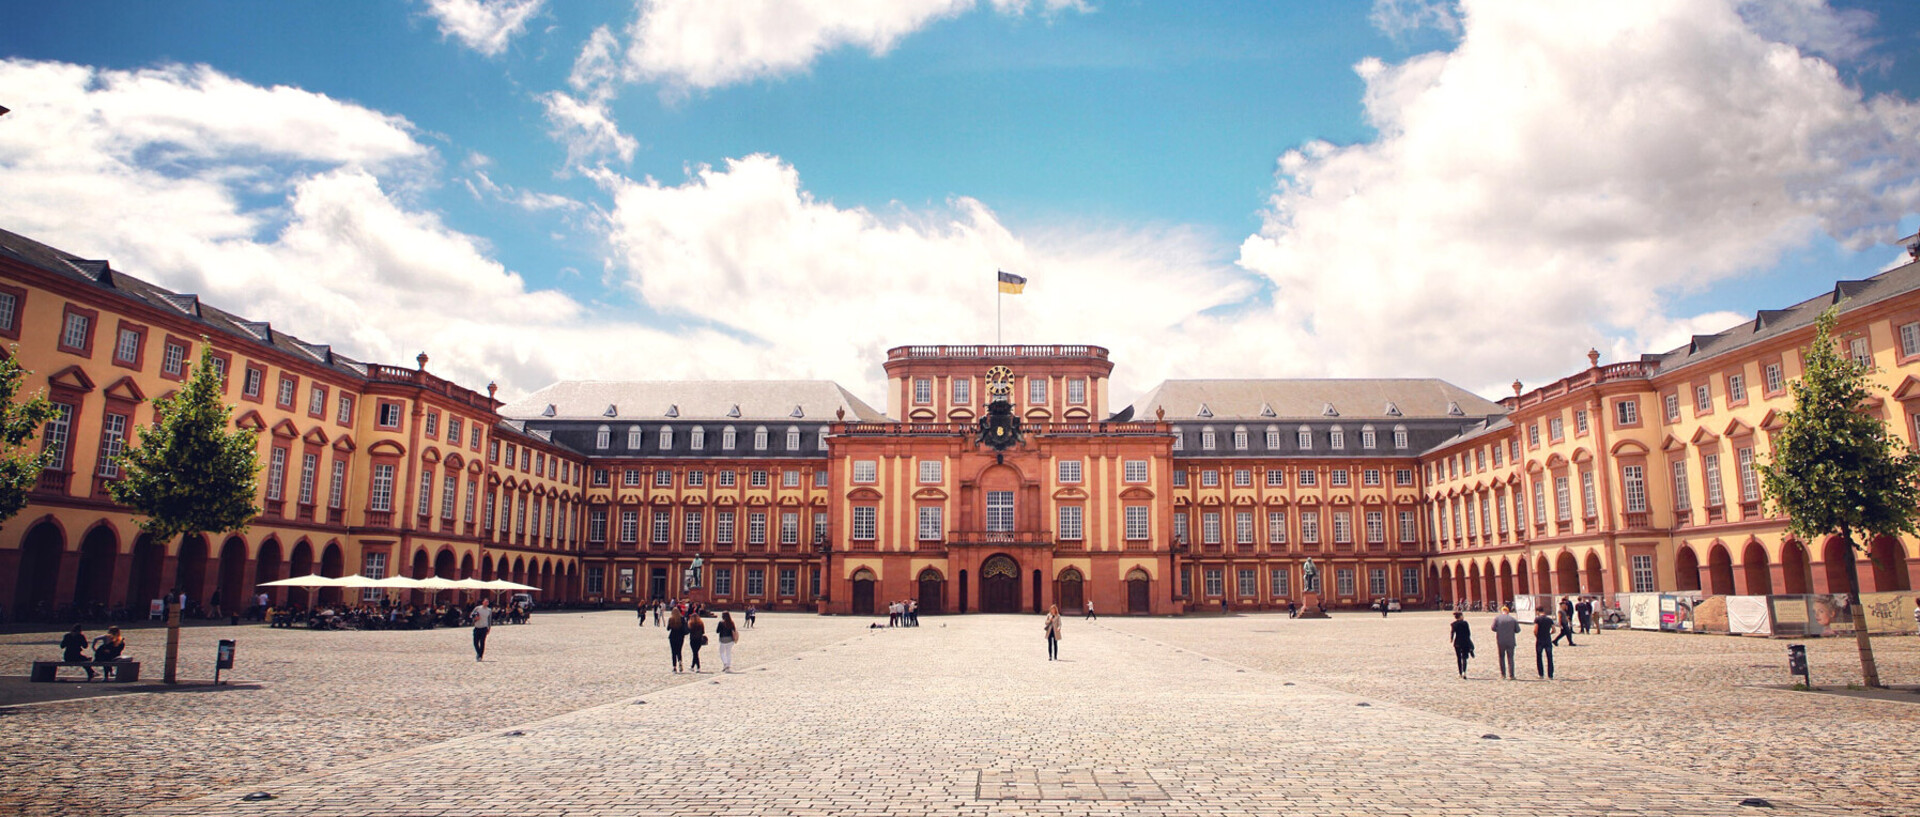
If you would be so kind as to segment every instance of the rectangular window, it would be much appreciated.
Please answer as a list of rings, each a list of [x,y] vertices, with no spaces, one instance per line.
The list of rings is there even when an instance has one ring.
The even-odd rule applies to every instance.
[[[60,345],[66,350],[84,354],[90,353],[90,345],[92,318],[88,315],[73,310],[65,313],[65,322]]]
[[[1337,593],[1342,596],[1355,596],[1355,572],[1353,568],[1339,568],[1336,572],[1336,581]]]
[[[1082,479],[1082,462],[1077,459],[1060,459],[1057,464],[1058,483],[1079,483]]]
[[[1679,399],[1677,392],[1664,395],[1663,400],[1666,418],[1667,422],[1677,422],[1680,416]]]
[[[589,522],[587,536],[588,542],[604,542],[606,539],[608,519],[607,510],[595,508],[589,511]]]
[[[1235,540],[1236,544],[1251,545],[1254,541],[1254,532],[1253,513],[1246,511],[1237,511],[1234,519],[1235,527]]]
[[[943,508],[939,506],[923,506],[917,509],[917,517],[918,537],[920,541],[940,541],[943,537]]]
[[[1027,380],[1029,391],[1028,403],[1033,404],[1043,404],[1047,402],[1047,387],[1048,381],[1044,379],[1031,377]]]
[[[1125,538],[1130,541],[1143,541],[1149,539],[1149,507],[1136,505],[1124,507],[1124,528]]]
[[[1377,487],[1382,485],[1382,472],[1378,469],[1363,469],[1363,486]]]
[[[1637,401],[1631,400],[1621,400],[1615,403],[1617,425],[1624,426],[1630,426],[1638,423],[1637,410]]]
[[[1172,486],[1178,488],[1184,488],[1188,486],[1189,481],[1186,469],[1175,469],[1172,473]]]
[[[674,475],[670,470],[662,469],[654,471],[654,478],[653,483],[654,487],[672,487],[674,483]]]
[[[1528,446],[1536,448],[1540,445],[1540,438],[1539,425],[1536,423],[1531,423],[1527,425]]]
[[[346,461],[342,459],[334,460],[330,479],[328,508],[339,509],[343,507],[344,495],[344,485],[346,477]]]
[[[111,479],[119,476],[119,465],[116,458],[124,451],[125,436],[127,419],[125,415],[109,413],[105,415],[102,431],[98,470],[100,476]]]
[[[1219,484],[1219,474],[1218,470],[1212,469],[1205,469],[1200,472],[1202,487],[1217,487]]]
[[[1347,469],[1343,468],[1331,469],[1330,476],[1330,487],[1346,487],[1349,483],[1349,473]]]
[[[1286,514],[1282,511],[1268,511],[1267,520],[1268,544],[1273,545],[1284,545],[1287,541]]]
[[[249,364],[246,368],[243,380],[243,396],[257,399],[262,394],[265,370]]]
[[[731,510],[716,510],[715,515],[715,543],[722,545],[732,545],[735,541],[735,512]]]
[[[1223,570],[1212,568],[1208,568],[1203,571],[1205,594],[1210,597],[1217,597],[1224,594]]]
[[[829,487],[830,476],[829,471],[823,468],[813,471],[813,487],[823,489]]]
[[[364,554],[362,575],[369,579],[381,579],[385,577],[387,558],[387,553],[372,552]],[[379,599],[385,591],[378,588],[369,587],[361,589],[362,601],[373,601]]]
[[[1067,399],[1070,404],[1086,404],[1086,391],[1087,381],[1083,379],[1069,379],[1066,381],[1067,387]]]
[[[1285,474],[1284,470],[1278,467],[1273,467],[1265,471],[1265,485],[1268,487],[1284,487],[1285,483]]]
[[[689,509],[684,513],[683,522],[683,542],[689,546],[697,546],[703,543],[705,514],[697,509]]]
[[[1273,595],[1277,598],[1284,598],[1290,596],[1290,575],[1288,570],[1283,568],[1271,569],[1270,577]]]
[[[1779,393],[1784,387],[1783,375],[1781,365],[1769,363],[1763,367],[1765,389],[1768,394]],[[1920,324],[1909,324],[1909,326],[1920,326]],[[1904,327],[1903,329],[1903,344],[1904,342]]]
[[[778,578],[778,592],[780,596],[794,596],[797,592],[797,569],[784,567],[779,569]]]
[[[1175,512],[1172,519],[1174,530],[1174,536],[1179,540],[1185,542],[1191,541],[1189,523],[1189,515],[1185,512]]]
[[[1869,341],[1865,336],[1852,338],[1849,342],[1849,353],[1855,364],[1863,368],[1871,369],[1873,365]]]
[[[1593,471],[1588,470],[1581,472],[1583,518],[1594,518],[1597,514],[1595,482]]]
[[[796,488],[800,486],[800,471],[792,469],[783,470],[782,481],[783,488]]]
[[[685,477],[685,482],[688,487],[704,487],[704,480],[705,472],[701,470],[690,470]]]
[[[1702,457],[1702,465],[1707,495],[1707,503],[1709,507],[1718,507],[1724,505],[1724,497],[1721,476],[1718,462],[1719,458],[1718,454],[1707,454]]]
[[[988,491],[987,496],[987,531],[992,532],[1012,532],[1014,528],[1014,491]]]
[[[1655,589],[1653,559],[1652,555],[1632,555],[1630,559],[1632,592],[1639,593],[1653,592]]]
[[[1409,439],[1408,432],[1403,428],[1397,428],[1393,431],[1394,449],[1405,449],[1409,447]]]
[[[799,514],[795,512],[783,512],[780,517],[779,542],[784,545],[794,545],[798,543],[799,525]]]
[[[625,469],[622,473],[622,483],[623,487],[637,487],[641,485],[641,472],[637,469]]]
[[[1417,525],[1415,512],[1404,510],[1398,513],[1398,542],[1403,543],[1414,543],[1417,539]]]
[[[1404,487],[1413,485],[1413,471],[1410,469],[1397,469],[1395,473],[1395,485]]]
[[[769,486],[768,472],[763,469],[755,469],[750,471],[749,476],[749,488],[764,488]]]
[[[390,464],[376,464],[373,468],[372,481],[369,502],[369,510],[377,512],[390,512],[392,508],[395,466]]]
[[[1371,568],[1369,572],[1369,595],[1376,597],[1385,596],[1387,592],[1386,570],[1381,568]]]
[[[1237,450],[1245,450],[1249,447],[1248,438],[1248,432],[1243,428],[1234,429],[1233,435],[1234,447]]]
[[[1671,465],[1674,496],[1674,509],[1677,515],[1691,509],[1690,489],[1685,460],[1676,460]]]
[[[620,521],[620,543],[633,544],[638,543],[639,515],[638,510],[622,510]]]
[[[1759,498],[1759,481],[1757,471],[1754,464],[1753,451],[1751,447],[1737,449],[1737,461],[1743,502],[1757,502]]]
[[[1402,567],[1402,575],[1401,596],[1416,597],[1420,595],[1420,568],[1408,567]]]
[[[162,364],[162,374],[178,377],[183,375],[187,350],[185,344],[169,341],[164,344]],[[122,336],[123,345],[128,333],[123,331]]]
[[[1740,374],[1728,375],[1726,381],[1727,398],[1730,405],[1744,402],[1746,399],[1744,383],[1744,376]]]
[[[440,513],[442,519],[449,522],[453,520],[457,503],[458,481],[457,475],[449,473],[444,477]]]
[[[378,425],[383,428],[399,428],[401,424],[401,415],[402,409],[400,403],[390,402],[380,402],[378,409]],[[511,460],[507,465],[511,466]]]
[[[599,595],[605,593],[605,568],[601,566],[589,566],[585,572],[586,592],[591,595]]]
[[[1302,428],[1297,431],[1296,445],[1298,449],[1303,451],[1312,450],[1312,438],[1311,431],[1306,428]]]
[[[279,379],[276,397],[276,406],[290,410],[294,408],[297,383],[294,377],[284,375]]]
[[[1509,530],[1507,496],[1504,492],[1496,495],[1495,502],[1498,515],[1498,529],[1501,534],[1506,534]]]
[[[725,597],[732,595],[733,587],[733,572],[731,568],[725,567],[719,567],[714,570],[714,581],[715,595]]]
[[[19,295],[13,292],[0,292],[0,333],[4,333],[10,337],[17,337],[18,333],[17,318],[19,303]]]
[[[1248,487],[1252,485],[1251,471],[1247,469],[1236,469],[1233,473],[1233,484],[1238,487]]]
[[[1563,418],[1559,416],[1554,416],[1548,420],[1548,435],[1550,440],[1555,441],[1561,441],[1564,437],[1564,427]]]
[[[971,400],[970,393],[970,378],[955,378],[952,382],[952,402],[957,406],[964,406],[970,404]]]
[[[1072,541],[1078,541],[1083,539],[1083,508],[1079,506],[1063,506],[1058,507],[1058,535],[1061,540]]]
[[[652,515],[651,534],[650,541],[655,544],[666,544],[670,542],[671,526],[671,511],[665,510],[655,510]]]
[[[923,484],[940,484],[943,480],[943,462],[939,460],[919,460],[919,481]]]
[[[1626,511],[1630,513],[1644,513],[1647,508],[1644,468],[1639,465],[1627,465],[1622,469]]]
[[[1372,543],[1385,543],[1384,514],[1378,511],[1367,511],[1365,515],[1365,519],[1367,542]]]
[[[876,536],[876,509],[871,506],[857,506],[853,508],[852,527],[852,538],[861,541],[873,541]]]
[[[318,454],[308,453],[303,455],[301,469],[298,500],[301,505],[312,505],[314,501],[314,493],[316,485],[318,464],[319,458]]]
[[[1148,464],[1146,460],[1125,460],[1123,466],[1123,480],[1128,483],[1146,483],[1148,478]]]
[[[858,460],[853,462],[853,482],[858,483],[872,483],[877,481],[877,461]]]
[[[723,470],[717,472],[717,483],[718,487],[727,488],[736,487],[737,483],[737,476],[735,471],[731,470]]]
[[[1217,442],[1215,430],[1208,428],[1203,428],[1201,436],[1201,448],[1208,451],[1215,450]]]
[[[1340,427],[1336,427],[1330,430],[1329,436],[1330,448],[1334,450],[1344,450],[1344,432]]]
[[[749,568],[747,572],[747,594],[752,597],[760,597],[765,595],[765,570],[761,568]]]
[[[1574,418],[1575,420],[1575,431],[1577,435],[1584,435],[1588,433],[1589,429],[1588,413],[1585,409],[1575,410]]]
[[[1304,469],[1298,472],[1297,479],[1297,484],[1302,487],[1313,487],[1317,486],[1317,471],[1310,469]]]
[[[1705,414],[1711,412],[1712,404],[1710,384],[1703,384],[1695,386],[1695,402],[1696,414]]]
[[[135,364],[139,361],[142,336],[140,331],[123,326],[119,331],[115,351],[115,362],[127,364]],[[177,363],[172,373],[178,374]],[[9,299],[13,296],[9,294],[4,296]]]
[[[1301,511],[1302,541],[1306,544],[1319,544],[1320,538],[1319,511]]]
[[[1544,525],[1546,520],[1546,502],[1545,483],[1541,479],[1533,482],[1534,492],[1534,525]]]
[[[932,404],[932,380],[928,378],[915,378],[913,382],[913,400],[915,404]]]
[[[1556,510],[1556,520],[1563,522],[1570,521],[1572,517],[1572,507],[1569,487],[1569,478],[1563,475],[1554,477],[1554,483]]]

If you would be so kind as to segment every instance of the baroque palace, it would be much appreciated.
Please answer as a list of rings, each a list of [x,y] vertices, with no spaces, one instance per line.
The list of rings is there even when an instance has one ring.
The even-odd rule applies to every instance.
[[[1884,389],[1869,409],[1914,444],[1920,415],[1920,264],[1910,263],[1641,360],[1601,365],[1596,352],[1570,377],[1493,402],[1436,379],[1169,380],[1119,409],[1108,402],[1109,353],[1099,346],[902,346],[887,352],[884,413],[827,381],[559,382],[511,404],[428,373],[425,353],[412,367],[367,363],[13,233],[0,231],[0,333],[59,411],[38,442],[56,454],[22,513],[0,526],[0,609],[9,619],[127,608],[138,613],[171,586],[203,603],[219,591],[230,610],[268,581],[306,574],[508,579],[541,587],[544,602],[626,604],[693,593],[722,605],[861,614],[912,597],[924,612],[1013,612],[1061,608],[1159,614],[1201,609],[1276,609],[1314,594],[1330,606],[1505,600],[1519,594],[1699,590],[1715,594],[1842,592],[1849,554],[1838,542],[1797,542],[1761,502],[1755,460],[1765,455],[1819,311],[1840,302],[1842,341]],[[199,357],[210,342],[237,425],[259,433],[261,514],[244,530],[155,543],[106,495],[118,454]],[[1862,590],[1905,590],[1920,582],[1916,543],[1882,536],[1858,559]],[[1024,440],[1001,451],[975,439],[989,403],[989,369],[1024,426]],[[275,601],[334,601],[339,590],[280,589]]]

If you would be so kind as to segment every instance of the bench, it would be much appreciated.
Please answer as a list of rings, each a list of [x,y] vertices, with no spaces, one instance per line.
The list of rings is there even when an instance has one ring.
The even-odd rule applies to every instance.
[[[33,662],[30,678],[32,682],[55,682],[58,669],[64,667],[94,667],[102,670],[106,680],[124,682],[138,681],[140,672],[140,662],[117,660],[104,662],[84,661],[71,662],[67,661],[37,661]]]

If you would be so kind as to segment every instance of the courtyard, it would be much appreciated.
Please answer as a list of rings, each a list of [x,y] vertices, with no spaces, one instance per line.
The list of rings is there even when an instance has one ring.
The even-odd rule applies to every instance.
[[[1036,616],[925,617],[919,629],[869,630],[872,619],[765,613],[739,646],[733,675],[722,675],[712,646],[702,654],[710,674],[671,674],[661,628],[637,628],[630,612],[541,613],[530,625],[496,627],[485,662],[474,662],[466,630],[335,632],[213,626],[184,630],[182,678],[211,679],[216,638],[238,639],[233,687],[121,692],[69,683],[59,691],[89,697],[0,707],[0,813],[34,815],[900,814],[1755,814],[1910,814],[1920,811],[1920,694],[1892,693],[1885,699],[1788,691],[1783,640],[1611,631],[1559,648],[1557,680],[1537,682],[1523,644],[1521,682],[1498,680],[1486,614],[1470,614],[1480,649],[1466,681],[1455,676],[1443,614],[1339,614],[1327,621],[1290,620],[1281,614],[1067,621],[1061,661],[1048,663]],[[1842,688],[1859,677],[1851,639],[1808,640],[1816,685]],[[1883,677],[1896,685],[1920,681],[1920,638],[1875,639]],[[0,656],[10,677],[56,652],[58,632],[0,635]],[[158,677],[164,630],[131,630],[129,652]],[[15,698],[31,690],[8,677]]]

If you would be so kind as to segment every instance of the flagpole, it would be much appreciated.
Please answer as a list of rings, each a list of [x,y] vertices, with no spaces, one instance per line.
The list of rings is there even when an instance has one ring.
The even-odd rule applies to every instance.
[[[1004,293],[996,280],[996,345],[1002,345],[1002,326],[1001,311]]]

